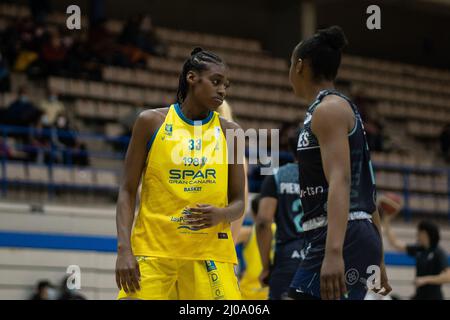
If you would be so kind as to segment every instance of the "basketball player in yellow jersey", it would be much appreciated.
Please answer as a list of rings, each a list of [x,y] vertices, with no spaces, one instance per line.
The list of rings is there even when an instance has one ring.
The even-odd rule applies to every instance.
[[[219,117],[215,110],[223,103],[228,85],[227,70],[223,61],[215,54],[196,48],[184,64],[180,79],[176,103],[167,108],[144,111],[136,120],[125,160],[124,175],[118,196],[117,213],[118,253],[116,265],[116,280],[119,290],[118,299],[241,299],[234,268],[237,259],[229,223],[240,218],[244,211],[244,167],[236,149],[237,141],[234,137],[234,149],[230,150],[225,137],[226,130],[240,129],[238,125]],[[133,228],[136,191],[142,176],[142,189],[139,211]]]
[[[243,250],[242,254],[245,265],[245,269],[240,280],[240,287],[243,300],[267,300],[269,295],[269,291],[267,286],[263,287],[258,279],[263,270],[263,266],[256,236],[255,223],[250,226],[245,226],[240,229],[240,233],[238,241],[243,243]],[[258,194],[251,202],[251,209],[253,220],[256,220],[260,201],[260,197]],[[274,234],[276,230],[276,226],[273,222],[272,227],[272,231]],[[270,256],[273,257],[273,248],[270,252]],[[273,242],[272,247],[275,246]]]

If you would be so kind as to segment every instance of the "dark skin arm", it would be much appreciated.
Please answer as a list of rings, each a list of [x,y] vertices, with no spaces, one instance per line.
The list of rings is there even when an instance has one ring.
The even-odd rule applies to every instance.
[[[350,160],[350,149],[348,139],[348,134],[353,127],[355,121],[351,108],[343,99],[332,97],[326,97],[316,109],[312,118],[312,131],[318,137],[324,173],[329,186],[328,199],[328,221],[325,254],[321,269],[320,284],[321,298],[325,300],[334,299],[339,299],[347,293],[345,278],[345,269],[343,257],[343,247],[347,225],[349,211],[351,175]]]
[[[116,214],[117,236],[118,240],[116,268],[116,283],[119,289],[123,289],[126,292],[133,292],[140,289],[139,281],[140,277],[139,266],[133,254],[131,246],[131,232],[134,219],[136,196],[137,191],[147,156],[147,144],[156,129],[160,126],[164,119],[163,109],[143,111],[137,119],[134,126],[132,135],[125,159],[123,180],[120,186],[117,204]]]
[[[259,280],[262,286],[266,286],[265,281],[269,275],[270,265],[270,259],[271,243],[273,238],[272,229],[272,223],[274,219],[276,212],[278,200],[272,197],[265,197],[261,199],[258,208],[258,212],[256,218],[256,235],[260,254],[262,263],[263,269],[259,277]]]
[[[209,228],[223,222],[230,223],[238,219],[244,214],[245,206],[245,172],[242,158],[238,162],[239,153],[236,151],[238,146],[236,137],[234,137],[234,156],[233,163],[228,163],[228,207],[220,208],[207,204],[199,204],[195,207],[190,209],[193,214],[186,215],[187,220],[186,224],[193,226],[199,229]],[[222,128],[225,134],[227,129],[236,130],[241,128],[235,123],[221,118],[220,120]]]

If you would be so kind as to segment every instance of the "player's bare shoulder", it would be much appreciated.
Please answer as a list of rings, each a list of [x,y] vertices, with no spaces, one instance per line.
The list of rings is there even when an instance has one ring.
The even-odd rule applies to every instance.
[[[149,128],[159,127],[164,121],[167,115],[169,108],[165,107],[167,108],[161,108],[151,109],[145,110],[140,113],[139,114],[136,120],[136,123],[140,123]]]
[[[329,95],[325,97],[317,107],[314,112],[312,119],[312,127],[313,133],[317,127],[317,123],[320,122],[322,127],[327,128],[332,127],[336,127],[335,123],[336,124],[342,124],[346,126],[351,129],[354,125],[354,114],[352,108],[347,100],[339,96],[335,95]]]
[[[139,113],[137,121],[138,120],[144,122],[148,124],[153,124],[158,122],[162,123],[167,115],[169,109],[170,108],[166,107],[165,108],[161,108],[151,109],[145,110],[140,113]]]
[[[338,113],[344,113],[353,115],[353,112],[351,107],[348,101],[345,99],[337,95],[326,95],[328,96],[324,97],[322,101],[317,108],[322,110],[321,112]],[[326,111],[322,111],[325,110],[326,108]]]
[[[137,133],[144,134],[147,136],[151,137],[156,130],[161,126],[165,119],[167,115],[169,108],[159,108],[155,109],[151,109],[142,111],[137,117],[133,130]]]

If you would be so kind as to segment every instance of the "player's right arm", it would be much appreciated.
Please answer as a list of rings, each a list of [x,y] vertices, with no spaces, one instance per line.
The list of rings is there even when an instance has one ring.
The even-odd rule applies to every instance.
[[[141,112],[135,122],[131,138],[125,158],[123,178],[119,190],[116,212],[117,240],[116,282],[119,289],[123,289],[126,292],[133,292],[140,289],[139,281],[140,277],[139,266],[133,254],[131,246],[131,234],[134,217],[137,191],[144,167],[147,154],[147,144],[158,126],[158,113],[152,110]]]

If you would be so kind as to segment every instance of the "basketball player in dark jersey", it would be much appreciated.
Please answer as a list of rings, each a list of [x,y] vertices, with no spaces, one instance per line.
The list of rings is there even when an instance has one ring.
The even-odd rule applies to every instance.
[[[341,50],[348,43],[340,27],[334,26],[320,31],[298,44],[292,54],[289,78],[296,95],[306,100],[310,105],[307,111],[299,137],[297,147],[299,166],[300,197],[304,212],[302,219],[305,241],[305,257],[301,263],[292,281],[289,296],[295,299],[364,299],[368,289],[384,294],[389,293],[391,289],[388,283],[384,263],[379,214],[376,209],[376,189],[369,151],[362,122],[356,106],[346,97],[334,89],[333,81],[336,77],[341,58]]]
[[[263,267],[260,277],[261,284],[269,285],[269,300],[275,300],[285,299],[288,293],[290,284],[293,277],[304,254],[303,249],[304,240],[303,242],[302,229],[300,223],[303,212],[299,195],[298,170],[298,164],[295,162],[289,162],[279,168],[277,172],[270,176],[266,176],[263,182],[260,195],[261,199],[256,220],[256,234]],[[289,149],[295,157],[298,132],[293,132],[288,138]],[[271,226],[274,220],[276,225],[274,259],[272,265],[270,262],[271,245],[273,236]]]

